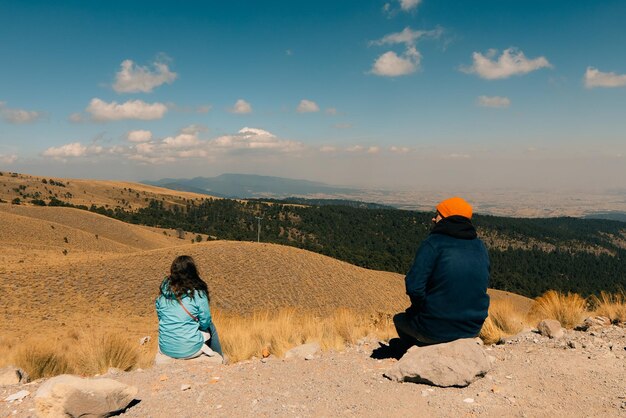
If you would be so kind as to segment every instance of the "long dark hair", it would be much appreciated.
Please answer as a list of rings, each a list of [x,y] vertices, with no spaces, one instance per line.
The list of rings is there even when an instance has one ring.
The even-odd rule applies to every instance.
[[[171,290],[178,299],[185,295],[188,295],[193,298],[194,296],[194,290],[199,292],[200,294],[204,293],[209,301],[209,292],[207,284],[199,277],[198,270],[192,257],[185,255],[175,257],[170,269],[169,286]]]

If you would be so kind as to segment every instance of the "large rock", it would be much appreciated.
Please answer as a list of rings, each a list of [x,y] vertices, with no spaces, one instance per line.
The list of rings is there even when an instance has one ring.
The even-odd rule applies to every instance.
[[[61,375],[50,379],[40,386],[35,395],[35,400],[38,416],[42,418],[71,417],[106,417],[116,412],[124,409],[135,399],[138,389],[112,379],[104,378],[82,378],[71,375]]]
[[[13,366],[8,366],[0,369],[0,387],[5,386],[29,382],[28,374],[21,369]]]
[[[465,387],[479,378],[484,376],[491,368],[491,363],[484,350],[476,339],[462,339],[451,342],[422,347],[412,347],[394,366],[383,374],[392,381],[423,383],[443,387]]]
[[[550,338],[561,338],[564,334],[564,332],[559,321],[550,319],[545,319],[538,324],[537,327],[538,330],[541,335],[546,336]]]
[[[309,343],[298,346],[293,348],[289,350],[285,353],[285,359],[290,359],[294,358],[301,359],[311,359],[320,352],[321,348],[318,342],[312,342],[314,343]]]

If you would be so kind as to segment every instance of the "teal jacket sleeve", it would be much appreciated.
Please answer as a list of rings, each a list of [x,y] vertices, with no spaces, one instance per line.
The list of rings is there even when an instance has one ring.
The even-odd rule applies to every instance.
[[[411,310],[415,309],[419,310],[424,300],[425,296],[427,282],[433,271],[436,259],[436,253],[431,244],[426,241],[422,243],[417,252],[413,264],[405,278],[406,292],[411,301]]]
[[[212,319],[211,317],[209,304],[206,295],[196,292],[194,299],[197,305],[198,312],[197,316],[199,321],[198,325],[200,330],[205,332],[209,330],[212,324]]]

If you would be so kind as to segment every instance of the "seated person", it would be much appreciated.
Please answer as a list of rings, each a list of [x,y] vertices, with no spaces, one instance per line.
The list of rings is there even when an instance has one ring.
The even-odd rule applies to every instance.
[[[156,300],[156,309],[159,322],[159,354],[176,359],[191,359],[203,355],[214,356],[216,353],[223,357],[222,351],[217,332],[211,318],[209,303],[209,293],[207,285],[200,277],[193,259],[189,256],[179,256],[172,263],[169,276],[164,279],[160,286],[160,293]]]
[[[471,222],[472,208],[466,201],[456,196],[440,203],[433,221],[433,227],[428,237],[421,243],[412,266],[405,278],[406,291],[412,304],[405,312],[394,315],[394,322],[400,339],[408,345],[426,345],[452,341],[457,339],[477,337],[488,314],[489,297],[486,293],[490,274],[490,264],[486,247],[479,238]]]

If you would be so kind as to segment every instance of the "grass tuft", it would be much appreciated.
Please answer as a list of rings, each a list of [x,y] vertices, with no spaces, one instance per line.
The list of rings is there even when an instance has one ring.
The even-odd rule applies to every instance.
[[[76,369],[82,373],[90,375],[105,372],[112,367],[125,371],[129,371],[136,367],[140,359],[140,352],[137,346],[133,344],[126,338],[120,334],[114,333],[104,333],[102,334],[92,335],[81,341],[78,351]]]
[[[590,299],[590,304],[595,315],[604,316],[608,318],[613,322],[626,322],[626,292],[622,289],[620,292],[613,294],[602,291],[599,297],[593,295]]]
[[[72,368],[68,359],[63,353],[59,346],[50,345],[43,341],[32,341],[17,350],[13,359],[14,364],[28,373],[29,377],[33,380],[45,377],[49,377],[72,372]]]
[[[586,309],[587,305],[586,300],[576,293],[569,293],[565,294],[551,290],[535,299],[535,303],[532,308],[529,317],[535,321],[539,321],[545,319],[554,319],[559,321],[563,327],[571,329],[580,324],[587,313]]]
[[[479,336],[485,344],[495,344],[499,342],[503,337],[501,329],[495,325],[492,319],[488,316],[485,321],[481,329]]]

